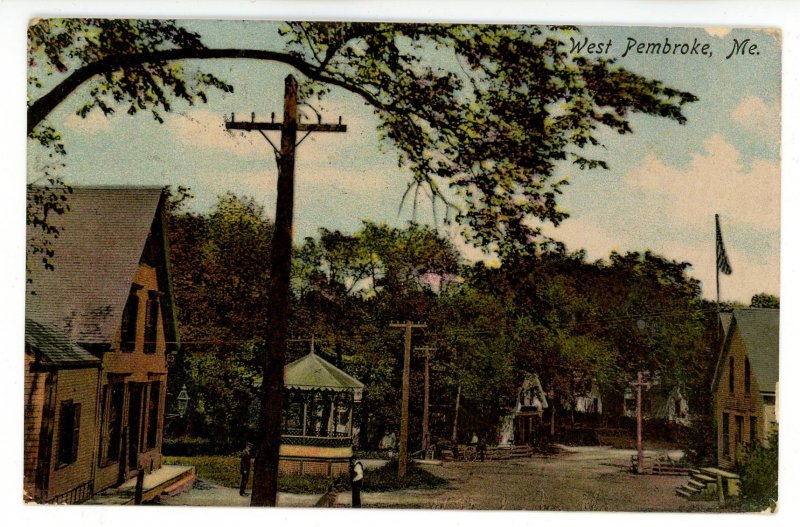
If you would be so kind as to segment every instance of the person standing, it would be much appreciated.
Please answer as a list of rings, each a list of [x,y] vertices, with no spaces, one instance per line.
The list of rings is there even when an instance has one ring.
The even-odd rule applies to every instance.
[[[248,442],[240,455],[240,472],[241,480],[239,492],[240,496],[246,496],[246,490],[250,474],[252,456],[251,455],[251,446]]]
[[[350,473],[352,497],[352,508],[361,508],[361,490],[363,485],[364,469],[362,463],[353,455],[350,460]]]

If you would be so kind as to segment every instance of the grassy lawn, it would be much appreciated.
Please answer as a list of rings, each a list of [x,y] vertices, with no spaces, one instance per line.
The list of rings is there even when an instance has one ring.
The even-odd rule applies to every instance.
[[[413,464],[409,465],[406,477],[402,480],[397,478],[397,462],[392,462],[380,468],[366,470],[363,490],[367,492],[381,492],[405,489],[428,489],[441,487],[447,484],[447,480],[435,476]],[[211,456],[171,457],[167,456],[163,459],[165,464],[191,465],[195,467],[199,478],[226,487],[239,488],[239,456]],[[331,484],[335,490],[342,491],[349,490],[349,481],[346,475],[335,478],[281,475],[279,479],[279,489],[284,492],[307,494],[321,494],[327,491]],[[252,472],[248,488],[252,486]]]

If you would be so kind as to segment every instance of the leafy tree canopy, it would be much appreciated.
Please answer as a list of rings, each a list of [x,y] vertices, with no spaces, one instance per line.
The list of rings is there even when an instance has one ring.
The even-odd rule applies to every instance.
[[[29,100],[28,131],[30,138],[63,151],[59,133],[45,120],[51,111],[84,82],[91,82],[87,100],[78,105],[77,114],[84,116],[96,108],[105,113],[149,111],[160,121],[162,111],[171,111],[173,100],[206,101],[208,87],[232,92],[233,86],[201,70],[190,70],[179,60],[233,58],[275,61],[294,67],[304,79],[302,94],[308,101],[338,86],[363,98],[380,118],[380,136],[398,152],[398,162],[414,175],[409,188],[420,188],[447,204],[448,216],[461,224],[469,241],[492,251],[510,244],[524,249],[539,233],[539,221],[559,224],[568,214],[557,206],[557,196],[568,181],[554,177],[556,164],[565,160],[584,168],[606,167],[606,162],[589,154],[586,146],[599,145],[597,130],[603,126],[623,134],[631,131],[629,116],[636,111],[685,123],[682,107],[697,97],[616,66],[612,60],[570,55],[565,39],[579,30],[569,27],[291,22],[280,27],[286,44],[282,50],[207,48],[201,37],[173,21],[85,19],[43,19],[28,27],[31,94],[43,88],[42,76],[55,76],[41,95]]]
[[[779,297],[771,294],[765,293],[759,293],[752,296],[750,307],[759,308],[765,308],[778,309],[780,306],[780,301]]]

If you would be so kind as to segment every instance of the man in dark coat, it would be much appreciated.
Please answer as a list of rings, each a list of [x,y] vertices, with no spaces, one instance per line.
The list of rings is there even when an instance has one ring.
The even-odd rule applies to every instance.
[[[250,474],[251,464],[251,447],[250,443],[247,443],[240,456],[240,472],[241,478],[240,489],[239,493],[241,497],[246,495],[246,490]]]
[[[363,484],[364,471],[362,463],[353,456],[350,459],[350,473],[352,497],[352,508],[361,508],[361,491]]]

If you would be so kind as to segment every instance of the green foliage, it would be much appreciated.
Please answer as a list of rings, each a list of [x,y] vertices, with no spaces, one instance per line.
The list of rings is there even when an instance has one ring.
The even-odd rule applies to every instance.
[[[779,467],[778,460],[779,454],[778,433],[776,432],[771,435],[766,444],[756,443],[748,453],[740,467],[741,479],[740,507],[746,511],[757,512],[768,510],[774,512],[778,501],[778,483]]]
[[[45,84],[54,84],[43,77],[62,76],[73,70],[110,58],[173,48],[200,50],[204,48],[199,36],[182,28],[171,20],[111,19],[39,19],[28,27],[28,68],[37,74],[29,76],[30,90],[38,90]],[[128,64],[98,73],[98,77],[92,84],[88,99],[76,111],[83,118],[96,107],[106,115],[113,113],[122,105],[129,115],[148,109],[156,121],[163,122],[160,111],[171,111],[173,97],[193,104],[196,100],[207,101],[205,88],[210,86],[227,92],[233,91],[232,87],[210,74],[189,69],[179,63],[160,61]]]
[[[558,207],[558,197],[569,180],[554,177],[557,164],[570,161],[582,168],[605,168],[606,162],[589,154],[586,147],[601,146],[597,130],[607,127],[621,134],[630,133],[629,114],[644,113],[685,123],[682,107],[697,98],[614,65],[614,60],[588,58],[571,54],[566,39],[577,34],[577,28],[497,25],[395,24],[294,22],[282,26],[285,50],[207,50],[200,37],[170,20],[86,19],[40,19],[29,27],[29,136],[44,145],[57,144],[57,131],[39,123],[84,81],[90,81],[89,99],[76,110],[82,117],[97,108],[107,115],[122,107],[130,114],[148,110],[158,122],[172,107],[172,100],[207,101],[206,87],[232,92],[233,87],[203,70],[190,72],[180,59],[247,58],[284,62],[305,75],[301,96],[308,102],[325,95],[335,85],[365,99],[380,119],[379,135],[397,150],[399,164],[410,169],[413,177],[408,190],[423,191],[446,204],[447,216],[461,223],[469,240],[486,249],[503,253],[511,247],[524,253],[541,234],[538,222],[560,223],[568,214]],[[43,77],[56,76],[49,83]]]
[[[291,51],[314,68],[304,89],[305,97],[324,95],[332,83],[350,89],[367,100],[381,120],[381,136],[398,150],[400,164],[412,169],[414,183],[443,201],[458,222],[467,227],[467,235],[475,244],[497,250],[509,244],[523,251],[541,234],[532,219],[558,224],[568,215],[557,207],[557,198],[568,181],[553,178],[557,163],[568,160],[583,168],[605,167],[605,161],[586,155],[585,146],[600,146],[596,129],[605,126],[622,134],[630,132],[629,113],[640,112],[685,122],[681,106],[697,99],[692,94],[672,89],[613,65],[613,60],[596,60],[570,54],[565,40],[578,29],[565,27],[414,24],[318,23],[292,22],[283,29]]]
[[[695,412],[699,415],[692,420],[692,425],[685,430],[683,444],[684,458],[691,466],[712,466],[716,465],[717,446],[717,439],[714,419],[711,414],[700,414],[703,408],[698,408]]]
[[[412,462],[408,465],[406,474],[404,478],[399,478],[397,474],[398,468],[398,461],[391,461],[379,468],[365,471],[363,490],[367,492],[386,492],[407,489],[429,489],[438,488],[444,486],[448,483],[445,479],[435,476]]]
[[[219,440],[241,440],[250,437],[256,426],[258,413],[256,376],[260,373],[260,348],[263,336],[269,275],[268,266],[272,225],[264,216],[264,210],[250,198],[240,198],[229,193],[219,197],[217,205],[207,216],[182,211],[190,194],[184,187],[174,194],[170,203],[169,228],[173,283],[183,342],[178,356],[171,357],[170,374],[176,385],[186,384],[193,397],[189,431]]]
[[[165,456],[164,463],[171,465],[185,465],[194,466],[196,470],[197,476],[201,479],[208,481],[227,487],[238,488],[240,483],[239,465],[240,461],[238,456],[223,456],[216,455],[212,456],[190,456],[186,457],[178,456]]]
[[[763,308],[780,309],[780,301],[779,297],[771,294],[765,293],[759,293],[752,296],[750,307],[759,308]]]
[[[378,469],[365,469],[363,492],[384,492],[408,489],[430,489],[442,487],[447,484],[446,480],[433,475],[413,463],[409,465],[405,479],[397,477],[397,461],[392,461]],[[239,456],[191,456],[187,457],[171,456],[164,459],[165,464],[178,465],[191,465],[195,467],[199,478],[220,485],[231,488],[238,488],[240,483],[239,464]],[[350,490],[349,478],[346,474],[333,478],[305,475],[292,475],[280,474],[279,479],[279,488],[281,492],[308,494],[322,494],[331,489],[338,492],[346,492]],[[249,485],[251,485],[253,475],[251,470]]]
[[[72,189],[68,186],[64,185],[61,179],[47,170],[43,177],[44,183],[32,184],[27,185],[26,218],[26,224],[31,227],[35,234],[28,237],[26,247],[26,270],[29,275],[32,265],[41,265],[48,270],[53,270],[54,240],[58,237],[60,230],[54,217],[69,211],[68,195],[72,193]],[[35,289],[29,288],[30,294],[35,294]],[[27,281],[31,285],[33,280],[28,276]]]

